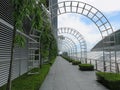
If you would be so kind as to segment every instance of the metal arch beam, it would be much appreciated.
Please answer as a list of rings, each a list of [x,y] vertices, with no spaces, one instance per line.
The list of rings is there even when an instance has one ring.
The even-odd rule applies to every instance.
[[[71,48],[75,46],[75,43],[69,39],[64,39],[66,40],[63,40],[61,44],[63,44],[63,41],[66,45],[67,43],[70,47],[71,45]]]
[[[86,42],[84,38],[81,34],[79,34],[81,33],[76,30],[72,28],[66,27],[61,27],[57,29],[58,33],[58,35],[61,34],[66,33],[74,36],[78,41],[80,45],[81,51],[81,58],[86,58],[87,60],[87,47]]]
[[[99,10],[93,6],[89,4],[79,1],[62,1],[64,2],[60,2],[53,5],[47,8],[50,9],[51,13],[52,13],[51,17],[51,21],[54,17],[58,17],[56,16],[67,13],[75,13],[80,14],[90,19],[97,27],[100,32],[102,39],[103,39],[107,36],[109,35],[108,39],[107,41],[103,40],[103,44],[102,43],[103,51],[107,50],[104,48],[104,44],[107,42],[111,43],[110,40],[111,35],[109,34],[113,33],[113,29],[110,23],[103,13]],[[44,11],[40,14],[42,14],[43,18],[47,15],[47,13],[46,15]],[[115,38],[115,34],[114,36],[113,40],[114,39],[112,43],[114,44],[116,43]],[[106,49],[109,51],[111,50]],[[56,12],[57,10],[57,14]]]
[[[70,48],[66,45],[64,45],[64,49],[63,50],[61,49],[62,52],[67,52],[69,57],[70,55],[70,49],[69,51]]]
[[[73,51],[74,53],[73,53],[73,56],[75,56],[76,58],[77,58],[77,46],[73,40],[65,36],[63,36],[64,37],[64,40],[63,40],[65,43],[72,47],[71,48],[73,48]],[[60,36],[58,36],[60,38]],[[75,54],[76,54],[76,57]],[[63,44],[63,43],[62,43]],[[74,47],[74,48],[73,47]]]
[[[65,43],[61,46],[64,47],[64,45],[68,46],[70,49],[69,56],[72,57],[73,57],[76,50],[75,49],[72,45],[69,45],[71,44],[67,42],[69,41],[62,41]],[[64,49],[63,47],[62,49]]]
[[[93,6],[89,4],[79,1],[62,1],[64,2],[60,2],[53,5],[47,8],[51,10],[52,15],[51,19],[52,19],[57,16],[62,14],[69,13],[75,13],[80,14],[88,18],[93,22],[95,23],[95,24],[98,28],[101,34],[102,38],[106,37],[107,36],[113,32],[113,29],[110,23],[103,13]],[[47,14],[45,15],[44,11],[42,12],[43,16],[42,14],[43,17],[47,15]],[[56,14],[55,11],[58,11]]]
[[[62,41],[63,39],[57,39],[60,41],[61,40],[61,43],[59,43],[63,45],[65,43],[66,45],[67,43],[70,47],[74,47],[74,46],[73,42],[72,44],[70,40],[70,42],[67,40]],[[59,36],[59,38],[60,38],[60,37]],[[64,42],[64,43],[63,43],[63,42]]]
[[[64,50],[64,46],[68,47],[68,49],[70,52],[69,51],[69,56],[73,56],[72,55],[74,51],[73,45],[72,47],[68,42],[63,41],[65,42],[62,44],[62,49],[61,47],[62,51],[66,51]]]
[[[64,47],[62,51],[62,52],[66,52],[66,50],[68,50],[68,55],[69,57],[72,56],[72,51],[73,51],[71,47],[70,46],[69,47],[67,43],[67,45],[65,44],[61,47]],[[68,49],[66,49],[66,48],[67,48]]]
[[[73,48],[73,53],[72,54],[73,54],[73,57],[75,56],[75,53],[77,58],[77,45],[70,38],[67,37],[65,37],[65,40],[66,42],[65,43],[68,43],[69,42]],[[71,42],[71,43],[70,42]]]
[[[73,48],[74,47],[73,43],[69,42],[68,40],[64,40],[64,42],[63,40],[61,44],[63,45],[66,44],[69,46],[71,47],[69,48]],[[62,49],[62,48],[61,47],[61,49]]]
[[[106,49],[103,47],[105,47],[105,43],[107,43],[111,44],[110,37],[111,37],[111,33],[113,33],[113,29],[110,23],[103,13],[93,6],[89,4],[79,1],[62,1],[64,2],[60,2],[53,5],[47,8],[51,9],[50,10],[52,14],[51,16],[51,20],[55,17],[62,14],[69,13],[75,13],[80,14],[90,19],[97,27],[100,32],[101,36],[103,40],[103,43],[101,47],[103,48],[103,63],[105,60],[105,51],[108,51],[109,53],[111,58],[111,54],[110,51],[111,51],[110,47]],[[114,37],[112,43],[113,44],[115,45],[116,43],[115,38],[115,34],[113,35]],[[116,57],[116,49],[114,46],[115,50],[114,48],[115,52],[115,62],[117,62]],[[109,36],[108,39],[108,40],[103,39],[107,36]],[[46,15],[42,13],[44,15],[42,15],[44,19],[44,16],[48,15],[46,13]],[[105,63],[104,66],[105,68]],[[56,12],[57,10],[57,14]]]

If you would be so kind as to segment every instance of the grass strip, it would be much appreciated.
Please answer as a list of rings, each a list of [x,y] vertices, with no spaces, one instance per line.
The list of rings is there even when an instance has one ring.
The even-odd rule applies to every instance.
[[[26,73],[21,76],[17,78],[12,81],[12,86],[11,90],[39,90],[40,87],[48,73],[50,69],[50,66],[52,65],[48,64],[44,64],[40,70],[40,68],[36,68],[32,69],[32,72],[36,72],[36,71],[40,73],[36,74],[31,74],[29,75]],[[6,90],[6,85],[5,85],[1,87],[0,86],[0,90]],[[55,60],[56,59],[54,59],[49,62],[52,64],[53,64]]]

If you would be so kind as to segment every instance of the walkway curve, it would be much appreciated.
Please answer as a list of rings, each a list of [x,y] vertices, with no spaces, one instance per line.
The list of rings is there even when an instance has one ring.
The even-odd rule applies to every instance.
[[[70,65],[72,64],[66,61],[62,58],[58,56],[59,57],[57,57],[55,62],[51,68],[50,73],[49,71],[48,75],[45,80],[40,89],[41,90],[109,90],[107,89],[99,83],[96,80],[95,73],[96,72],[92,71],[83,72],[77,69],[79,68],[76,66]]]

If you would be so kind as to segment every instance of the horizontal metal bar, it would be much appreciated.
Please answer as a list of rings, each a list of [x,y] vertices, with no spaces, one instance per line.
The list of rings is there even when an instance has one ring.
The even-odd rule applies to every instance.
[[[18,30],[17,29],[17,33],[18,33],[24,36],[29,39],[30,39],[35,42],[38,42],[29,36]],[[0,17],[0,22],[4,24],[10,28],[13,29],[13,26],[8,23],[2,19]]]
[[[30,34],[31,37],[40,38],[40,36],[38,36]]]
[[[27,48],[30,49],[32,49],[35,50],[40,48]]]

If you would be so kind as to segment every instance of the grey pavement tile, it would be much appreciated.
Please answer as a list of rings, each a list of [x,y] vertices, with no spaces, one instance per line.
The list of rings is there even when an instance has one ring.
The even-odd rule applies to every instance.
[[[55,63],[53,65],[50,70],[50,71],[47,76],[40,89],[38,90],[109,90],[107,89],[102,85],[96,81],[95,71],[84,71],[86,72],[78,70],[78,67],[76,66],[70,65],[72,64],[68,62],[61,57],[58,56],[56,59]]]

